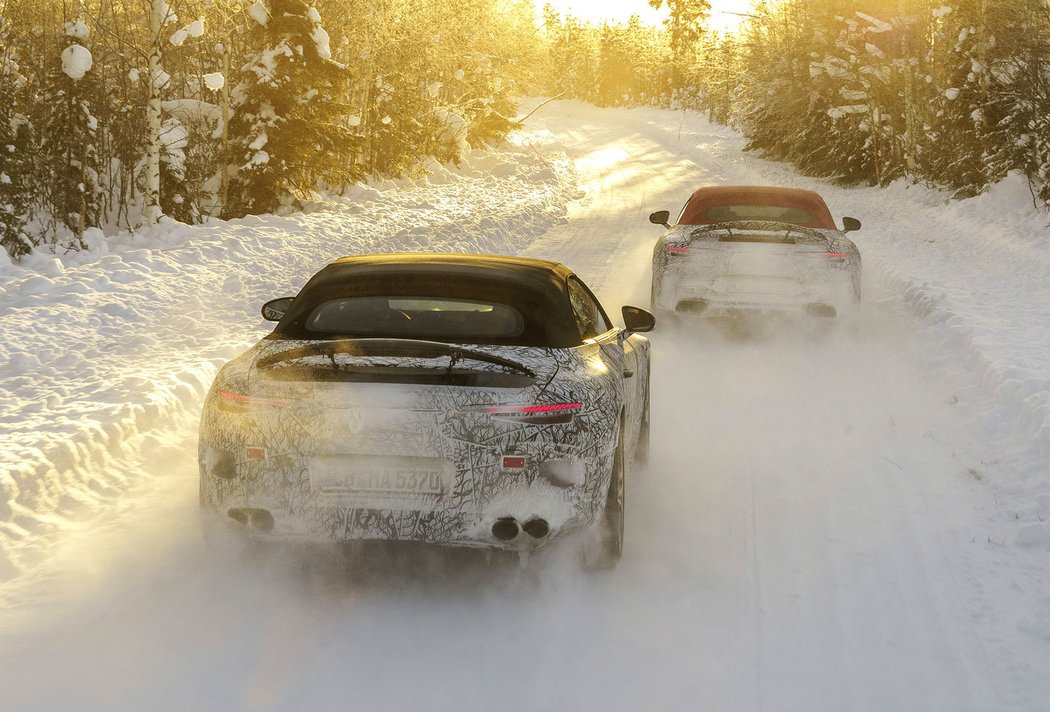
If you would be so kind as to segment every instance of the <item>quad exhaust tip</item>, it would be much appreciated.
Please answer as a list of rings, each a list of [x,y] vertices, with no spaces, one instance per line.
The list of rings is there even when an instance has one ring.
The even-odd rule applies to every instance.
[[[273,530],[275,522],[272,514],[268,511],[263,509],[245,508],[233,508],[228,511],[228,516],[243,525],[262,533],[267,533]]]
[[[517,521],[511,517],[501,517],[492,525],[492,535],[497,539],[501,541],[510,541],[516,538],[519,533],[519,527]]]
[[[512,517],[501,517],[492,526],[492,535],[498,540],[506,542],[514,540],[523,531],[535,539],[541,539],[547,536],[550,530],[549,524],[544,518],[533,518],[521,525]]]
[[[535,518],[525,523],[522,528],[525,532],[534,538],[539,539],[545,537],[549,532],[549,524],[545,519],[539,518]]]

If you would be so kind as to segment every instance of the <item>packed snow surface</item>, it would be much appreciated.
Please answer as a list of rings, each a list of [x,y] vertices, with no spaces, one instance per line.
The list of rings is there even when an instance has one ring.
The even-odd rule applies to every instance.
[[[359,187],[288,217],[263,216],[191,227],[168,222],[134,235],[88,235],[89,251],[67,255],[32,254],[19,266],[0,261],[0,423],[5,441],[0,458],[0,688],[10,709],[326,709],[351,705],[361,709],[1045,710],[1050,692],[1050,422],[1050,231],[1018,175],[979,197],[959,202],[918,186],[850,189],[828,186],[742,151],[742,138],[691,113],[597,108],[557,101],[543,108],[501,150],[469,153],[457,171],[435,164],[426,179]],[[858,335],[761,334],[745,338],[687,325],[659,325],[653,339],[652,457],[632,471],[627,490],[627,546],[620,567],[605,575],[582,575],[569,542],[519,565],[418,555],[287,555],[246,563],[206,549],[198,534],[195,425],[203,394],[217,367],[268,331],[257,310],[264,299],[291,294],[330,259],[346,254],[424,249],[522,254],[564,261],[593,288],[616,320],[622,304],[648,305],[654,209],[677,210],[695,187],[707,184],[766,184],[819,189],[837,217],[852,215],[865,223],[855,238],[864,258],[864,321]]]

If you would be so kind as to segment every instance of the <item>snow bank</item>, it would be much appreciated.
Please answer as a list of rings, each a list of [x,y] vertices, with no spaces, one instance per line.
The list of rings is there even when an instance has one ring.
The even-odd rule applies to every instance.
[[[864,244],[901,300],[924,323],[941,348],[931,352],[930,358],[942,368],[961,367],[968,372],[981,399],[973,404],[975,417],[1004,436],[1019,437],[1030,449],[1031,460],[1014,464],[1017,481],[1004,480],[999,483],[1023,498],[1050,493],[1050,330],[1045,327],[1050,299],[1050,240],[1045,212],[1035,207],[1025,177],[1014,174],[982,195],[964,201],[947,201],[941,193],[917,186],[895,185],[884,191],[884,202],[896,215],[890,216],[880,209],[878,218],[888,222],[876,239]]]
[[[509,146],[496,154],[469,153],[458,170],[437,167],[434,177],[351,188],[346,194],[310,203],[302,214],[284,217],[258,216],[194,227],[166,221],[150,229],[103,240],[93,232],[85,238],[91,249],[73,254],[32,253],[19,265],[0,263],[0,423],[5,446],[0,453],[0,581],[30,567],[55,533],[97,515],[138,484],[124,469],[106,466],[132,452],[143,439],[181,419],[197,417],[202,397],[218,367],[269,330],[257,311],[265,299],[295,293],[306,279],[332,259],[349,254],[411,250],[516,254],[563,217],[576,191],[572,163],[543,137],[534,137],[539,152]],[[179,152],[182,135],[172,123],[167,150]],[[485,169],[494,164],[514,166],[505,179],[488,174]]]

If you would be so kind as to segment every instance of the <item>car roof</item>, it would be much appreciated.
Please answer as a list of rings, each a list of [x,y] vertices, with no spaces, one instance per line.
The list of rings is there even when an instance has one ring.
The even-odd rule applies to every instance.
[[[384,253],[346,256],[333,261],[331,265],[393,267],[422,266],[454,270],[458,267],[468,270],[475,269],[490,269],[512,271],[527,273],[531,271],[554,273],[565,276],[572,274],[571,270],[557,262],[546,260],[522,257],[486,254],[442,253],[434,252],[403,252],[401,253]]]
[[[473,254],[413,252],[358,255],[338,259],[324,267],[307,282],[275,330],[276,334],[292,338],[311,338],[306,321],[316,305],[329,300],[376,296],[418,296],[474,298],[511,305],[523,315],[526,329],[518,341],[508,344],[562,347],[580,344],[580,333],[568,296],[568,279],[573,273],[561,263],[531,258]]]
[[[707,208],[720,205],[769,205],[781,207],[797,207],[809,212],[813,219],[803,226],[827,229],[837,229],[829,209],[820,194],[812,190],[772,186],[705,186],[694,191],[677,221],[681,224],[709,224],[713,222],[702,218]]]

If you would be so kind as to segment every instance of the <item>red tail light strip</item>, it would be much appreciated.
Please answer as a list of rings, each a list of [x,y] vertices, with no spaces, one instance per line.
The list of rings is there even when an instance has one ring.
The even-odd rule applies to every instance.
[[[502,414],[515,415],[539,415],[559,412],[574,411],[578,409],[582,406],[582,402],[575,402],[573,403],[547,404],[545,405],[520,405],[498,406],[490,406],[486,408],[486,413],[498,415]]]
[[[535,405],[490,406],[485,409],[486,413],[502,420],[524,423],[534,425],[566,424],[574,419],[576,411],[581,408],[582,403],[578,402],[553,404]]]

